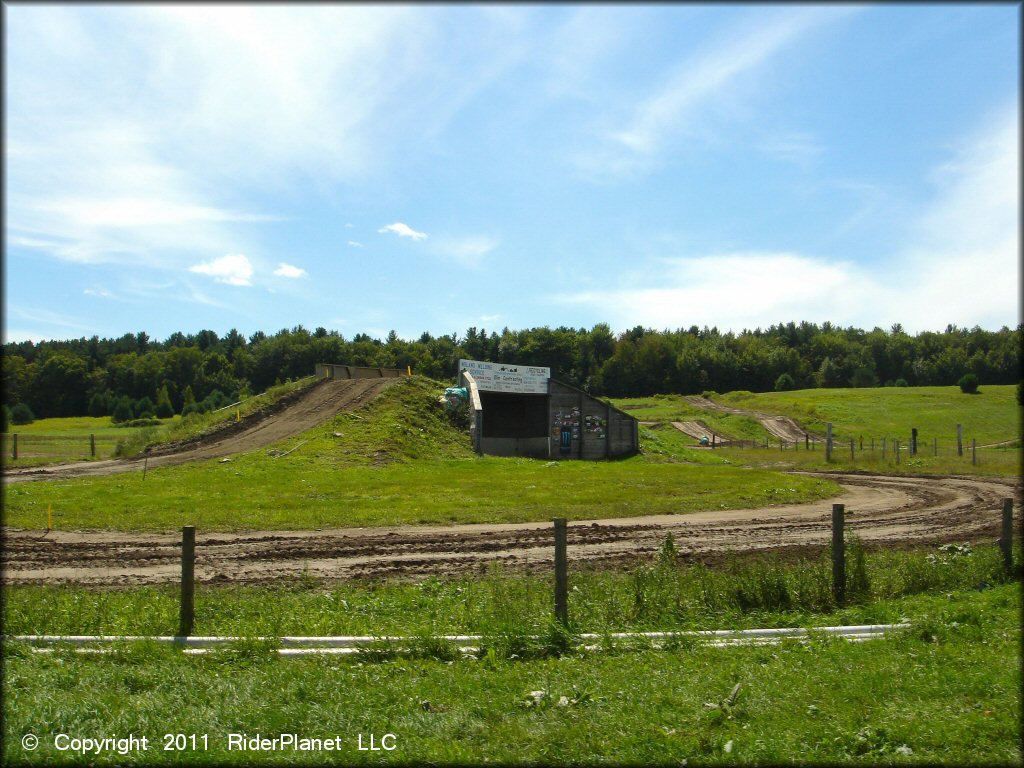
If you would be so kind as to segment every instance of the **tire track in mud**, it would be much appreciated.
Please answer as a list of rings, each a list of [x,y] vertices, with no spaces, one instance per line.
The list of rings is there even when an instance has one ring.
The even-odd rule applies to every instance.
[[[847,526],[870,547],[953,541],[994,541],[998,536],[1002,498],[1021,496],[1019,479],[958,477],[911,477],[822,473],[842,485],[844,493],[830,501],[755,509],[710,511],[688,514],[569,522],[570,562],[614,563],[653,553],[670,531],[683,558],[713,561],[730,553],[770,550],[801,553],[823,548],[830,540],[831,502],[846,503]],[[553,556],[553,533],[551,523],[491,524],[236,533],[197,532],[196,579],[208,583],[261,583],[307,575],[328,581],[370,577],[421,578],[425,576],[476,573],[497,562],[513,570],[550,570]],[[117,532],[30,531],[4,530],[3,583],[75,583],[113,587],[174,582],[180,578],[180,534],[133,534]]]

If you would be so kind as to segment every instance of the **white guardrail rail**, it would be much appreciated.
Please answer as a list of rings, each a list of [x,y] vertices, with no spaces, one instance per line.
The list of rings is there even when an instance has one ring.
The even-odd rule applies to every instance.
[[[428,639],[450,643],[469,655],[476,653],[485,637],[480,635],[449,635],[426,637],[398,636],[288,636],[278,637],[208,636],[14,635],[5,639],[26,643],[38,652],[52,652],[57,646],[68,645],[81,652],[110,652],[101,646],[117,643],[147,642],[178,647],[191,654],[199,654],[245,642],[274,643],[280,656],[295,656],[319,654],[346,654],[379,650],[388,647],[396,651],[407,650]],[[883,637],[886,633],[909,628],[909,623],[896,624],[795,628],[772,628],[741,630],[708,630],[652,632],[585,633],[572,636],[585,650],[601,650],[603,641],[650,641],[651,648],[660,648],[664,643],[681,640],[693,640],[710,647],[775,644],[787,639],[806,640],[816,637],[832,636],[856,642]]]

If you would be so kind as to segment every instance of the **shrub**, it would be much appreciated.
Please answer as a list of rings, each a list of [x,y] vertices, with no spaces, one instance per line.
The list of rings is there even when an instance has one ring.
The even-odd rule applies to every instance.
[[[155,414],[155,406],[150,398],[144,396],[134,403],[134,416],[137,418],[153,418]]]
[[[35,419],[33,412],[27,404],[23,403],[17,403],[11,411],[11,423],[15,425],[24,425],[32,423]]]
[[[116,401],[112,415],[112,422],[116,424],[131,420],[134,415],[131,400],[127,396],[123,396]]]
[[[979,380],[977,375],[973,373],[967,373],[960,378],[958,385],[963,393],[968,394],[978,394]]]
[[[787,372],[783,372],[776,380],[774,387],[774,391],[790,391],[796,389],[796,384],[794,378]]]
[[[899,387],[908,387],[909,385],[905,378],[897,378],[892,386]]]

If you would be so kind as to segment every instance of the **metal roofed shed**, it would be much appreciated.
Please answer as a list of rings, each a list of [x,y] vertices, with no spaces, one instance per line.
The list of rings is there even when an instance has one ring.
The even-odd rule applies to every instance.
[[[467,360],[459,360],[459,386],[468,390],[473,447],[479,454],[555,459],[574,459],[595,460],[635,455],[639,449],[638,421],[628,414],[576,388],[551,378],[549,368]]]

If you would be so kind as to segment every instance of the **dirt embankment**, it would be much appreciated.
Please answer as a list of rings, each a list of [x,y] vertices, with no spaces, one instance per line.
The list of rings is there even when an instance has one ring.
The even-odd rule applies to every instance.
[[[140,459],[82,462],[18,469],[6,469],[3,474],[3,483],[95,476],[142,470],[144,463],[149,467],[168,466],[248,452],[301,433],[318,425],[339,413],[354,409],[374,398],[401,378],[373,378],[369,379],[325,380],[287,396],[268,408],[253,414],[238,422],[230,422],[216,432],[180,443],[161,446]]]
[[[753,509],[569,523],[570,563],[623,561],[654,552],[670,531],[683,557],[711,561],[728,553],[764,550],[811,552],[826,546],[830,539],[831,502],[845,503],[848,528],[870,546],[897,546],[930,542],[995,541],[999,535],[999,513],[1004,497],[1020,497],[1020,481],[1007,479],[891,477],[853,474],[828,474],[843,486],[843,495],[827,502]],[[196,580],[209,583],[259,583],[308,575],[330,581],[361,577],[421,578],[425,576],[480,572],[496,561],[514,569],[549,570],[553,556],[553,533],[550,523],[342,529],[318,531],[263,531],[243,533],[197,533]],[[6,530],[2,563],[4,584],[71,583],[110,586],[175,582],[180,576],[180,534],[132,534],[117,532],[83,532]]]
[[[810,433],[789,417],[736,408],[719,404],[701,396],[688,396],[684,399],[694,406],[707,410],[723,413],[753,417],[773,436],[792,442],[803,441],[808,438],[815,442],[824,442],[824,437]]]

